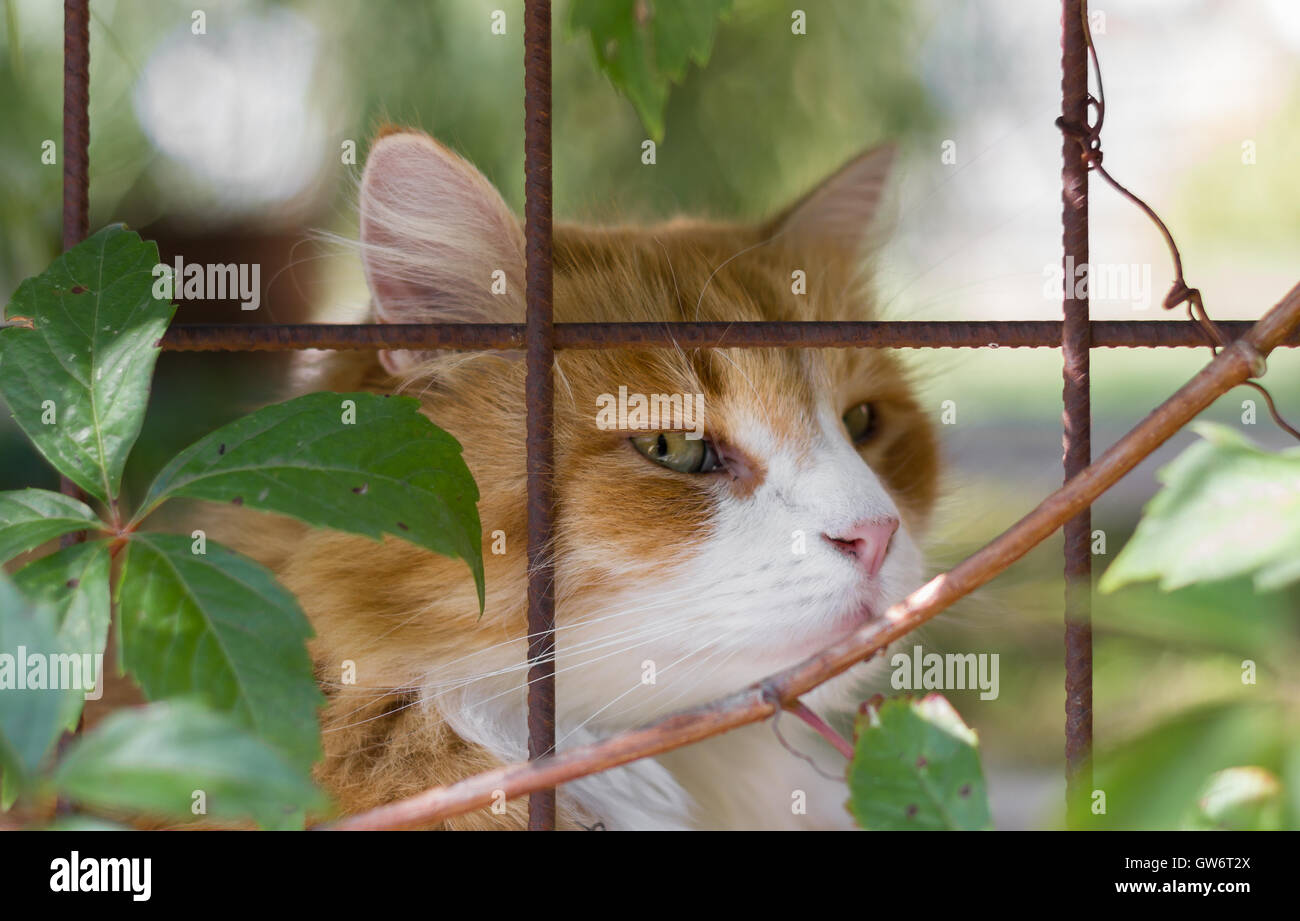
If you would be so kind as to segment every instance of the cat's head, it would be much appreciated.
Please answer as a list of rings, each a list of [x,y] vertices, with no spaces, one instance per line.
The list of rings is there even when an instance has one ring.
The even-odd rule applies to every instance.
[[[935,437],[895,356],[875,349],[560,350],[555,379],[556,565],[562,702],[609,703],[612,688],[627,687],[631,696],[613,707],[641,716],[724,692],[797,661],[878,614],[923,581],[919,540],[935,498],[937,471]],[[867,319],[873,315],[863,270],[864,252],[889,166],[888,149],[862,154],[775,218],[753,226],[678,220],[645,228],[556,226],[554,245],[554,308],[556,321],[805,320]],[[524,249],[521,223],[476,168],[423,134],[399,132],[380,138],[369,157],[361,186],[362,252],[376,317],[387,322],[522,322],[524,315]],[[389,352],[380,357],[391,380],[423,395],[429,415],[461,441],[480,488],[489,591],[487,622],[520,636],[524,606],[524,363],[518,359]],[[661,409],[658,423],[639,429],[638,396]],[[491,555],[495,530],[505,532],[505,556]],[[478,629],[469,608],[454,613],[470,630]]]

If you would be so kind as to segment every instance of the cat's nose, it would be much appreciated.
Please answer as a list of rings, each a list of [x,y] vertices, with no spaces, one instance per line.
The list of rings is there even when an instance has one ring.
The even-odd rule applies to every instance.
[[[835,535],[827,533],[823,535],[835,548],[857,560],[870,576],[876,576],[881,569],[893,536],[899,526],[899,520],[893,516],[863,520]]]

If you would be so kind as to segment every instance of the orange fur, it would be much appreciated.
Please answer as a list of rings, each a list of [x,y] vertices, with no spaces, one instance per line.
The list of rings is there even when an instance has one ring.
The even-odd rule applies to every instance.
[[[219,537],[268,564],[301,601],[317,632],[310,649],[328,702],[322,716],[325,755],[317,775],[345,813],[358,811],[496,766],[498,758],[452,731],[437,700],[421,696],[424,681],[497,644],[514,642],[513,655],[522,660],[526,601],[523,361],[510,355],[420,356],[391,375],[373,353],[338,353],[328,359],[321,389],[404,391],[419,397],[428,416],[458,439],[479,486],[485,553],[498,530],[505,533],[506,554],[486,553],[487,610],[480,620],[471,579],[463,563],[439,557],[394,538],[378,542],[240,511]],[[937,454],[933,433],[895,356],[878,350],[564,350],[557,358],[555,412],[556,564],[560,625],[602,610],[628,582],[673,565],[710,531],[717,497],[755,487],[717,477],[685,476],[655,466],[631,449],[625,433],[599,431],[594,423],[595,398],[624,384],[641,393],[704,393],[708,437],[723,445],[740,441],[756,412],[786,446],[809,451],[817,395],[829,391],[842,409],[870,399],[880,419],[880,434],[860,453],[889,489],[909,528],[923,530],[936,494]],[[784,235],[767,228],[679,220],[655,227],[605,229],[560,225],[555,230],[555,313],[557,321],[792,320],[867,319],[871,314],[856,249],[819,237]],[[445,828],[523,828],[527,801],[517,800],[500,815],[485,810],[446,822]],[[561,820],[568,828],[598,820],[567,804]],[[791,271],[807,271],[808,294],[791,293]],[[345,661],[356,663],[356,685],[340,684]],[[520,291],[501,310],[518,311]]]

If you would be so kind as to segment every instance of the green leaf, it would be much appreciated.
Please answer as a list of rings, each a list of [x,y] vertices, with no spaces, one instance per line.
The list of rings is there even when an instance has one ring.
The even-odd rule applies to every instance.
[[[710,55],[717,22],[732,7],[732,0],[625,0],[572,0],[568,23],[572,32],[589,31],[596,62],[617,89],[632,102],[643,124],[654,140],[662,140],[664,129],[663,115],[671,84],[684,82],[689,63],[705,66]]]
[[[943,696],[932,693],[920,699],[902,698],[890,700],[859,718],[854,758],[849,768],[850,810],[861,827],[871,830],[985,830],[991,828],[991,818],[975,735]]]
[[[1165,486],[1149,503],[1133,536],[1102,577],[1098,587],[1105,593],[1132,582],[1158,578],[1161,589],[1169,590],[1195,583],[1253,574],[1256,590],[1276,589],[1300,578],[1300,448],[1277,453],[1264,451],[1228,427],[1200,423],[1193,427],[1203,438],[1156,474]]]
[[[177,535],[135,533],[127,545],[118,588],[121,660],[151,700],[182,696],[197,697],[216,710],[230,712],[299,765],[309,765],[320,755],[317,710],[321,702],[304,642],[312,632],[294,597],[261,565],[208,541],[205,554],[193,554],[190,540]]]
[[[216,713],[192,701],[176,700],[116,712],[78,740],[65,754],[53,777],[55,788],[74,801],[97,808],[120,809],[194,819],[195,792],[202,791],[208,817],[234,819],[250,817],[264,825],[282,825],[285,816],[325,807],[325,800],[302,767],[291,765],[279,752],[226,715]]]
[[[104,652],[111,614],[109,583],[111,557],[107,541],[93,541],[71,546],[32,562],[14,574],[15,584],[29,600],[45,606],[54,612],[57,632],[69,648],[91,655]]]
[[[83,684],[96,683],[96,693],[89,699],[97,699],[104,679],[102,662],[111,616],[110,581],[111,559],[108,544],[102,540],[71,546],[30,563],[14,575],[15,584],[25,596],[52,612],[60,646],[78,655],[93,657],[82,662],[93,662],[93,673],[83,678]],[[79,709],[65,728],[74,729],[80,714]]]
[[[101,528],[101,522],[92,509],[77,499],[46,490],[30,488],[16,491],[0,492],[0,563],[6,562],[50,540],[71,532]]]
[[[60,666],[70,661],[59,657],[73,653],[60,643],[54,613],[46,607],[33,604],[21,595],[9,578],[0,574],[0,766],[4,771],[6,804],[37,775],[44,759],[63,729],[80,711],[85,691],[74,686],[75,682],[59,680]]]
[[[1214,774],[1206,784],[1198,798],[1196,810],[1184,826],[1196,830],[1280,830],[1282,826],[1283,799],[1281,782],[1272,772],[1257,766],[1244,766],[1225,769]]]
[[[142,515],[169,497],[185,497],[232,503],[293,516],[310,524],[377,538],[389,533],[441,554],[465,560],[474,577],[482,610],[483,572],[477,486],[463,460],[459,443],[420,413],[418,400],[365,393],[315,393],[265,408],[221,428],[183,451],[159,473],[142,506]]]
[[[0,331],[0,392],[7,401],[17,423],[52,464],[91,495],[108,503],[117,497],[124,463],[141,427],[160,340],[176,308],[169,301],[153,298],[153,269],[159,262],[157,247],[117,224],[103,229],[55,260],[44,273],[21,283],[6,311],[6,318],[27,317],[34,327],[13,326]]]

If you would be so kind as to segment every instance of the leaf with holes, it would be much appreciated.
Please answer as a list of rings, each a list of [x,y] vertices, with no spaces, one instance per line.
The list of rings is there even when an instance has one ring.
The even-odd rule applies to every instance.
[[[22,282],[5,312],[8,319],[24,318],[20,324],[0,330],[0,389],[17,423],[51,464],[91,495],[107,503],[117,497],[124,463],[141,427],[160,340],[176,308],[167,300],[153,297],[154,269],[159,263],[157,247],[117,224],[101,230],[55,260],[44,273]]]
[[[294,597],[258,564],[209,541],[204,554],[193,554],[190,539],[176,535],[135,533],[126,547],[117,593],[121,660],[151,700],[194,695],[215,710],[230,712],[298,765],[310,764],[320,755],[317,710],[321,702],[304,642],[312,632]]]
[[[636,0],[572,0],[568,25],[574,33],[588,31],[597,64],[618,90],[631,101],[646,129],[656,141],[662,140],[664,129],[664,111],[672,84],[684,81],[689,63],[705,66],[710,56],[717,22],[732,7],[732,0],[657,0],[653,3]]]
[[[1265,451],[1232,429],[1206,423],[1191,426],[1202,438],[1156,474],[1164,486],[1148,504],[1134,534],[1100,580],[1099,589],[1106,593],[1132,582],[1158,578],[1161,589],[1170,590],[1193,584],[1252,574],[1256,590],[1273,590],[1300,579],[1300,447],[1274,453]]]
[[[902,698],[889,700],[859,717],[854,758],[849,768],[850,810],[860,826],[870,830],[983,830],[991,828],[991,818],[975,735],[943,696],[932,694],[920,699]]]
[[[304,768],[290,764],[281,753],[231,718],[193,702],[177,700],[117,712],[80,739],[64,755],[53,777],[55,787],[69,799],[91,807],[128,810],[191,819],[194,791],[202,791],[209,817],[234,819],[253,818],[260,824],[283,827],[286,817],[301,816],[303,810],[323,808],[326,802]]]
[[[160,472],[142,505],[141,516],[170,496],[226,502],[289,515],[313,525],[380,538],[388,533],[468,564],[475,580],[481,611],[483,602],[483,570],[477,487],[462,458],[460,443],[420,413],[418,400],[366,393],[315,393],[262,409],[219,429],[182,452]]]
[[[54,611],[26,599],[7,577],[0,573],[0,766],[4,774],[3,808],[7,808],[15,794],[27,785],[36,774],[61,731],[80,711],[85,692],[75,686],[76,682],[62,679],[70,676],[71,652],[60,642]]]
[[[0,493],[0,563],[6,562],[48,541],[68,533],[99,528],[102,523],[88,506],[76,499],[46,490],[31,488]]]

